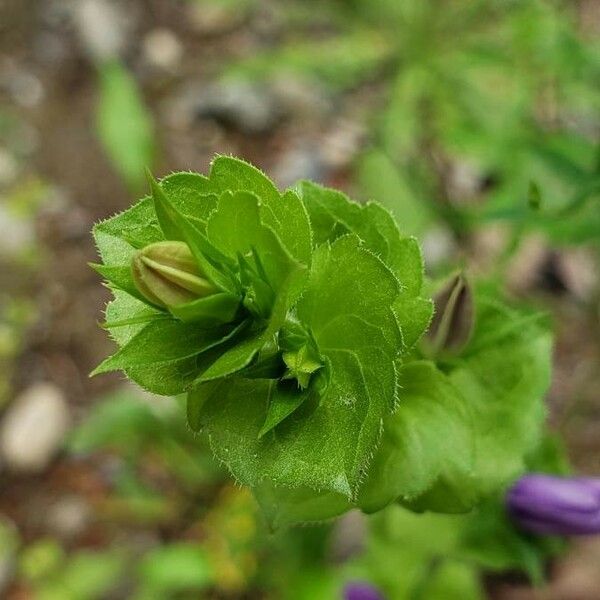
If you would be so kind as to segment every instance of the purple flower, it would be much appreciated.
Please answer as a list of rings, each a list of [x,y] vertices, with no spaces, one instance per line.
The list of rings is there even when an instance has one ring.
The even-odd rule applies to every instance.
[[[383,596],[371,584],[364,582],[357,581],[355,582],[351,582],[347,584],[344,590],[344,600],[384,600]]]
[[[545,535],[586,535],[600,533],[600,478],[563,478],[539,474],[530,474],[519,479],[508,492],[506,496],[507,511],[516,524],[527,531]]]

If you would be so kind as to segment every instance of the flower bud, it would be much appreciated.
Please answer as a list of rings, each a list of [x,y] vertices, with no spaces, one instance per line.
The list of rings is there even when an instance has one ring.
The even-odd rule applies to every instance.
[[[177,306],[218,292],[214,285],[204,278],[190,249],[183,241],[165,241],[151,244],[138,251],[132,259],[132,272],[134,282],[138,290],[147,300],[153,304],[167,308]]]
[[[377,591],[377,589],[368,583],[356,581],[358,582],[352,582],[346,585],[344,589],[344,600],[383,600],[383,596]]]
[[[437,355],[441,353],[459,353],[466,345],[470,338],[474,323],[474,307],[472,290],[468,281],[462,273],[458,273],[450,279],[434,297],[435,313],[433,320],[424,340],[424,345],[428,354]]]
[[[296,379],[298,386],[302,389],[308,387],[312,374],[321,369],[323,365],[318,356],[317,352],[308,344],[304,344],[297,351],[283,352],[282,357],[287,369],[282,378],[283,380]]]
[[[506,494],[506,504],[508,513],[516,524],[522,528],[533,533],[549,535],[586,535],[600,533],[600,478],[562,478],[539,474],[530,474],[519,479]]]

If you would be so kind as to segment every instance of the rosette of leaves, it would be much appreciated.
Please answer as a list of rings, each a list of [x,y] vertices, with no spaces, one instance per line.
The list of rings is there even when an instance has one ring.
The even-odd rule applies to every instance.
[[[357,506],[369,513],[397,500],[416,510],[456,511],[469,509],[488,489],[495,489],[521,468],[523,454],[536,439],[548,369],[548,337],[534,318],[524,318],[491,301],[476,298],[475,310],[443,318],[434,356],[418,343],[432,319],[433,303],[424,297],[423,263],[417,241],[400,233],[402,227],[378,203],[356,204],[340,193],[305,181],[282,194],[264,174],[238,159],[218,157],[207,177],[190,173],[175,173],[158,182],[150,178],[151,194],[130,209],[99,224],[93,230],[103,264],[95,266],[115,293],[106,310],[106,327],[121,348],[95,370],[95,374],[118,369],[150,392],[167,395],[186,393],[190,428],[207,433],[215,456],[226,465],[237,481],[252,488],[272,526],[323,520]],[[453,336],[445,330],[472,313],[474,325],[467,335]],[[456,308],[466,295],[462,289],[446,295]],[[452,341],[449,352],[438,352],[443,341]]]

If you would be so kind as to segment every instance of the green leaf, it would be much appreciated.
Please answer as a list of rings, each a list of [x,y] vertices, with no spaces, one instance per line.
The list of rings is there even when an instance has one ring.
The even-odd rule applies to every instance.
[[[539,444],[545,413],[543,399],[549,385],[551,358],[551,339],[549,333],[532,318],[524,316],[479,293],[476,297],[476,322],[472,339],[460,357],[443,366],[448,378],[464,399],[472,415],[472,430],[475,446],[475,460],[470,477],[457,481],[457,488],[463,498],[476,500],[495,493],[525,470],[527,455]],[[414,510],[458,510],[462,506],[452,507],[448,500],[451,495],[447,482],[438,482],[420,497],[404,502]]]
[[[160,185],[174,206],[189,219],[193,221],[195,228],[204,233],[207,219],[216,208],[218,199],[217,195],[211,192],[209,181],[205,176],[195,173],[182,172],[169,175],[160,181]]]
[[[228,332],[223,329],[216,329],[208,330],[197,328],[191,328],[178,320],[168,319],[157,319],[150,323],[115,354],[106,360],[93,371],[92,375],[143,365],[152,365],[170,362],[191,357],[223,341]]]
[[[138,247],[160,241],[165,239],[158,223],[152,200],[149,198],[145,198],[132,207],[117,215],[95,225],[93,229],[94,238],[100,255],[105,266],[129,266],[133,255]],[[127,240],[132,239],[137,240],[137,245],[133,245]]]
[[[80,599],[95,598],[109,595],[115,587],[115,583],[122,577],[124,569],[124,555],[118,551],[95,552],[88,550],[80,550],[74,554],[62,568],[56,579],[50,582],[49,590],[56,586],[56,595],[49,593],[49,598],[76,598]],[[43,598],[43,594],[40,594],[39,598]]]
[[[179,542],[156,548],[145,554],[138,567],[138,575],[142,590],[147,590],[149,597],[171,597],[179,592],[201,591],[206,589],[212,585],[214,577],[213,570],[206,552],[200,545],[189,542]]]
[[[319,235],[315,241],[321,243],[334,240],[336,238],[324,237],[327,232],[333,232],[339,234],[335,237],[351,231],[361,238],[369,248],[385,260],[386,256],[382,252],[388,253],[386,241],[373,222],[367,216],[365,207],[351,201],[346,195],[339,191],[321,186],[308,181],[302,181],[301,186],[302,197],[308,212],[311,222],[316,224]]]
[[[430,576],[422,580],[423,585],[418,589],[422,590],[422,597],[434,600],[484,600],[486,595],[481,583],[479,573],[472,565],[452,560],[446,560],[438,567],[434,569]]]
[[[200,431],[202,426],[202,411],[205,404],[218,390],[222,382],[221,380],[217,379],[198,384],[193,386],[187,394],[186,405],[187,420],[189,426],[192,431]]]
[[[218,352],[224,352],[229,348],[227,344],[245,327],[245,323],[233,327],[219,328],[208,330],[190,326],[177,320],[163,318],[156,319],[145,326],[137,333],[115,354],[107,359],[94,370],[91,375],[117,370],[124,370],[128,376],[141,386],[155,393],[169,395],[181,393],[187,389],[198,375],[218,358]],[[217,353],[208,352],[213,348]]]
[[[468,480],[474,464],[474,453],[473,424],[468,404],[448,378],[429,361],[415,361],[402,366],[399,370],[399,404],[397,410],[384,421],[384,432],[382,441],[369,470],[366,481],[359,494],[359,506],[367,512],[375,512],[398,498],[413,498],[422,494],[435,483],[444,484],[449,493],[442,511],[451,503],[468,508],[473,500],[471,491],[467,485],[464,500],[460,497],[464,482]]]
[[[251,165],[237,158],[221,156],[214,160],[210,174],[210,181],[217,193],[242,191],[252,193],[260,199],[260,220],[274,231],[283,245],[296,260],[309,267],[312,250],[311,230],[305,207],[293,190],[281,195],[273,183],[260,171]]]
[[[109,266],[101,264],[90,264],[91,267],[105,279],[109,283],[111,287],[115,287],[123,291],[147,304],[147,300],[138,290],[133,280],[131,266],[127,265]]]
[[[169,200],[167,194],[153,176],[150,170],[146,169],[146,174],[154,204],[154,209],[161,229],[166,240],[173,240],[186,241],[186,236],[184,232],[189,229]]]
[[[124,455],[133,452],[140,452],[141,438],[147,437],[154,444],[165,435],[171,435],[171,432],[167,432],[163,421],[157,417],[149,404],[143,400],[141,395],[135,395],[129,388],[121,388],[100,400],[94,407],[90,415],[86,417],[85,421],[76,428],[69,440],[69,450],[77,454],[88,453],[104,449],[108,447]]]
[[[186,323],[193,323],[199,326],[206,327],[229,323],[233,321],[240,308],[240,298],[226,293],[217,293],[188,303],[175,306],[170,309],[170,312],[177,318]]]
[[[260,257],[260,261],[266,273],[268,281],[273,290],[277,290],[284,282],[288,274],[294,267],[294,260],[282,246],[275,233],[261,222],[259,211],[259,200],[254,194],[247,192],[225,192],[220,197],[217,210],[212,213],[207,225],[207,236],[210,242],[221,252],[232,259],[236,259],[238,255],[249,256],[255,253]]]
[[[423,282],[424,267],[420,249],[415,239],[402,236],[395,221],[389,212],[379,204],[372,202],[360,206],[338,191],[322,187],[311,182],[301,182],[302,197],[307,207],[311,222],[318,229],[314,240],[319,243],[334,240],[348,232],[356,234],[364,243],[366,247],[380,257],[396,276],[401,284],[400,294],[395,303],[395,311],[402,331],[405,347],[411,347],[416,343],[428,326],[433,313],[432,301],[420,298]]]
[[[465,351],[465,357],[449,372],[449,377],[469,402],[473,413],[476,438],[476,459],[474,477],[482,491],[489,492],[516,476],[524,469],[525,455],[539,443],[542,425],[545,417],[544,397],[550,382],[552,342],[550,334],[540,325],[534,321],[524,322],[520,314],[507,308],[492,300],[480,296],[477,305],[477,319],[470,347],[477,347],[477,352],[469,353],[469,346]],[[486,345],[482,345],[481,340],[490,340],[490,332],[497,330],[500,325],[512,321],[521,325],[502,338],[495,338]]]
[[[152,164],[155,152],[153,137],[153,128],[152,117],[145,107],[135,81],[126,69],[118,61],[109,61],[100,66],[99,74],[100,96],[97,111],[97,129],[98,135],[107,153],[117,169],[131,187],[139,188],[143,182],[145,168]]]
[[[180,394],[194,388],[195,381],[215,362],[225,353],[238,343],[238,336],[241,336],[248,323],[244,321],[231,330],[229,334],[218,344],[211,347],[194,356],[169,362],[146,364],[128,368],[125,372],[128,377],[142,387],[156,394],[170,396]]]
[[[136,249],[165,239],[157,218],[152,197],[146,197],[129,209],[95,225],[93,233],[101,258],[106,266],[129,266],[132,256]],[[217,197],[206,190],[206,178],[193,173],[176,173],[166,177],[159,184],[164,189],[173,205],[192,222],[199,231],[204,232],[206,220],[209,214],[216,208]]]
[[[267,342],[263,334],[257,334],[243,340],[235,346],[223,354],[198,377],[195,383],[200,383],[222,378],[229,376],[247,367],[257,355],[262,346]]]
[[[272,388],[265,421],[259,433],[259,437],[263,436],[274,428],[301,406],[304,401],[308,398],[309,392],[305,389],[299,389],[295,382],[281,382]]]
[[[242,192],[230,193],[225,191],[221,196],[217,210],[212,214],[207,225],[207,235],[220,251],[231,257],[248,255],[260,257],[256,271],[263,271],[268,281],[266,283],[272,290],[274,298],[270,313],[263,327],[241,343],[224,354],[199,377],[197,383],[231,375],[249,366],[256,357],[265,344],[269,343],[282,326],[290,309],[299,295],[306,277],[306,271],[301,264],[295,262],[281,245],[275,233],[261,222],[257,197],[253,194]]]
[[[436,515],[432,513],[414,514],[396,505],[392,505],[369,518],[365,549],[362,554],[345,566],[347,579],[360,579],[369,581],[384,593],[386,598],[425,598],[433,600],[442,600],[446,596],[430,596],[426,589],[434,582],[436,573],[454,553],[459,542],[460,529],[464,520],[463,516]]]
[[[397,281],[379,259],[361,247],[358,238],[348,236],[338,240],[331,246],[322,246],[314,257],[310,279],[297,308],[298,318],[312,330],[320,354],[326,361],[325,373],[319,372],[307,398],[299,408],[269,432],[259,437],[266,418],[273,382],[235,379],[223,381],[204,402],[200,422],[209,434],[213,451],[225,463],[240,482],[255,485],[266,480],[283,487],[306,487],[318,490],[329,490],[349,497],[357,488],[363,471],[379,440],[382,418],[391,412],[394,403],[396,384],[395,358],[399,347],[400,333],[390,305],[398,290]]]
[[[298,488],[275,487],[269,481],[264,481],[252,490],[271,529],[275,530],[293,525],[314,523],[333,518],[342,514],[351,508],[346,496],[332,492],[318,492],[311,488],[304,487]]]
[[[402,293],[394,303],[393,308],[401,328],[402,333],[403,343],[406,348],[411,348],[417,343],[427,329],[432,319],[434,312],[434,306],[432,300],[419,297],[407,297]]]
[[[460,544],[457,550],[457,555],[485,570],[494,572],[519,571],[526,573],[533,585],[541,586],[546,580],[547,562],[565,550],[565,542],[558,537],[532,535],[519,530],[507,516],[503,492],[487,499],[470,514],[465,517],[461,530]]]
[[[168,318],[166,314],[161,312],[129,294],[119,290],[113,290],[114,299],[107,304],[105,315],[106,320],[104,327],[110,330],[111,336],[120,347],[126,344],[150,322],[158,318]]]
[[[359,178],[361,186],[366,196],[379,202],[393,214],[402,232],[409,235],[420,235],[434,219],[431,207],[417,196],[402,170],[394,165],[384,153],[378,150],[374,150],[362,158],[359,171]]]

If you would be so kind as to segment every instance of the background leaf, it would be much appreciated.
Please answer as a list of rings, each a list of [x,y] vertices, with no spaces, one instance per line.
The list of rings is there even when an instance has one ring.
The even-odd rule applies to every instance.
[[[99,66],[99,100],[97,112],[97,129],[99,137],[108,155],[121,175],[132,188],[139,189],[144,182],[144,169],[152,164],[155,152],[152,117],[144,105],[136,82],[123,65],[115,60],[104,63]]]

